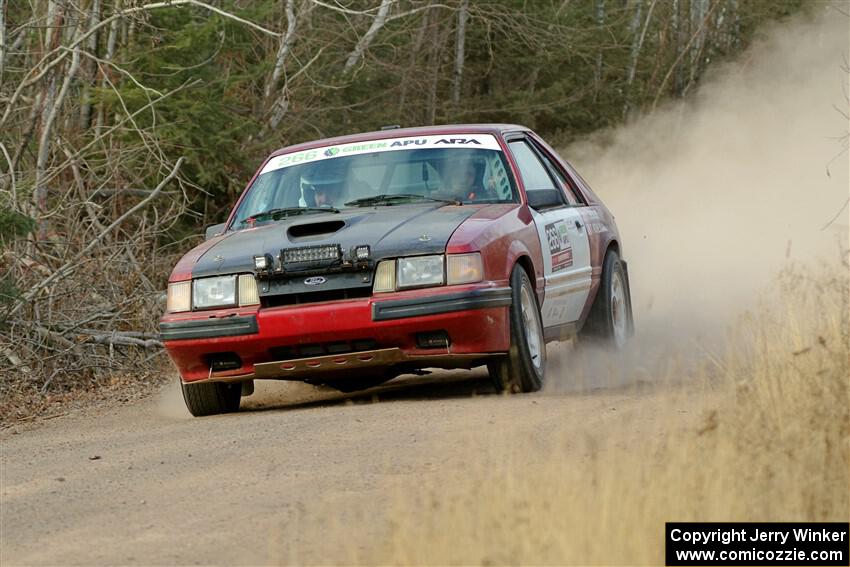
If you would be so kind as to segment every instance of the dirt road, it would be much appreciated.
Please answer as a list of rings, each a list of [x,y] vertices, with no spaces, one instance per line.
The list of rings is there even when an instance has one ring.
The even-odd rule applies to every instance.
[[[483,373],[454,372],[399,380],[360,397],[347,397],[301,385],[260,386],[248,408],[233,415],[196,419],[185,413],[176,384],[141,404],[57,419],[30,430],[2,433],[2,564],[204,564],[331,563],[382,560],[378,552],[391,536],[391,509],[399,490],[411,495],[438,479],[465,478],[489,466],[469,453],[488,446],[486,460],[523,459],[523,467],[547,460],[551,447],[546,441],[553,431],[568,432],[573,439],[609,438],[626,451],[644,436],[660,435],[657,416],[677,409],[681,426],[695,418],[696,394],[672,397],[665,389],[649,386],[565,388],[554,385],[541,394],[506,397],[494,395]],[[578,463],[592,457],[593,443],[569,442],[561,449]]]

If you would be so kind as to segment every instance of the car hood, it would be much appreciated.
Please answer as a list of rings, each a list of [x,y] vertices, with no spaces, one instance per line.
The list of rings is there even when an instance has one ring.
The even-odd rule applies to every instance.
[[[337,244],[345,251],[359,245],[370,245],[373,259],[411,255],[444,253],[449,239],[460,224],[478,210],[480,206],[447,206],[429,203],[378,207],[349,210],[336,214],[322,213],[291,217],[257,227],[226,233],[202,254],[192,269],[192,278],[253,271],[253,255],[271,254],[275,258],[283,248]]]

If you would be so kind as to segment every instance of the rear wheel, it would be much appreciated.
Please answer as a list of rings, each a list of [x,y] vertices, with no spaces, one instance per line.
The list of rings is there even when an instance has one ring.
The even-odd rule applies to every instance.
[[[630,295],[625,269],[617,253],[610,249],[606,254],[603,267],[603,272],[599,290],[584,327],[580,333],[580,337],[611,346],[618,349],[623,348],[632,332],[633,325]]]
[[[540,311],[531,281],[523,268],[517,264],[513,270],[511,277],[512,301],[509,311],[511,345],[507,356],[488,363],[488,369],[497,391],[514,392],[530,392],[539,390],[543,384],[546,362],[546,350]]]
[[[194,383],[181,383],[184,401],[191,414],[197,417],[217,414],[234,412],[239,409],[242,387],[241,383],[210,382]]]

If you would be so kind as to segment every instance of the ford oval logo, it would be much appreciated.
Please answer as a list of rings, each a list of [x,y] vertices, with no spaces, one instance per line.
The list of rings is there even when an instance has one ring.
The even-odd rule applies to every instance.
[[[304,279],[304,284],[312,286],[324,284],[328,280],[321,276],[316,276],[312,277]]]

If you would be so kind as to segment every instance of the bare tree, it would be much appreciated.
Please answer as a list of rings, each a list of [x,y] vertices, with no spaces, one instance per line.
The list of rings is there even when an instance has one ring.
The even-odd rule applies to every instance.
[[[461,0],[457,15],[456,49],[455,58],[455,67],[452,97],[452,101],[455,105],[459,104],[461,95],[463,78],[464,62],[464,53],[466,37],[466,26],[469,15],[469,4],[468,0]]]
[[[4,75],[6,55],[7,51],[6,42],[6,16],[5,18],[7,4],[6,0],[0,0],[0,87],[2,87]]]
[[[284,10],[286,21],[286,30],[280,40],[273,69],[265,84],[264,91],[264,98],[268,101],[277,85],[284,70],[285,61],[291,50],[295,41],[295,34],[298,23],[298,14],[295,8],[295,0],[282,0],[285,5]],[[300,12],[306,11],[307,8],[303,2]],[[309,4],[311,9],[314,4]]]
[[[363,35],[347,58],[344,67],[344,72],[348,72],[355,66],[356,66],[371,43],[377,34],[385,24],[391,7],[398,0],[381,0],[380,6],[367,32]]]
[[[639,33],[637,27],[633,25],[633,37],[629,65],[626,78],[626,94],[623,112],[623,117],[627,119],[631,104],[632,86],[634,81],[639,57],[641,52],[656,4],[658,0],[652,0],[648,9],[645,21]],[[639,0],[635,20],[639,22],[641,2]]]
[[[596,99],[601,88],[603,67],[603,54],[601,44],[597,52],[596,63],[594,69],[594,99]],[[596,0],[595,9],[596,24],[600,31],[600,33],[605,24],[605,0]]]
[[[80,120],[80,127],[87,130],[91,122],[92,109],[91,94],[92,87],[96,84],[97,68],[97,63],[96,59],[99,34],[99,30],[89,37],[86,48],[86,59],[84,63],[85,68],[84,72],[86,76],[86,85],[84,89],[83,98],[81,105]],[[90,12],[88,25],[89,29],[93,28],[97,25],[100,18],[101,8],[101,0],[91,0]]]

